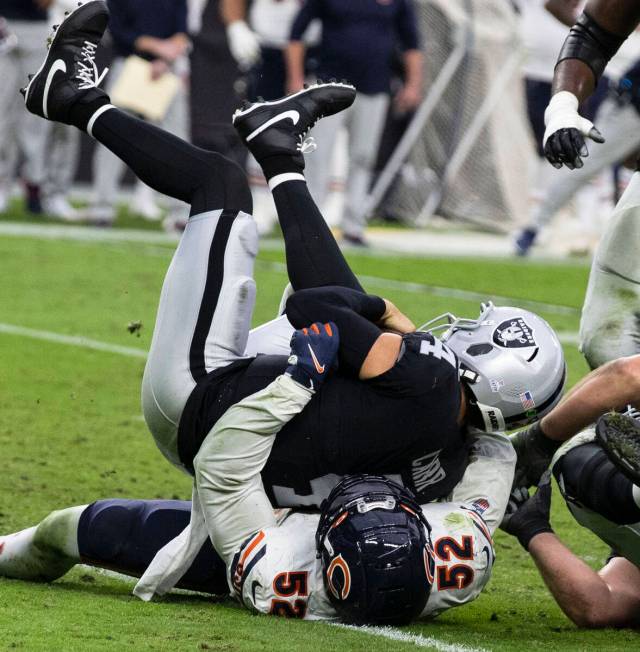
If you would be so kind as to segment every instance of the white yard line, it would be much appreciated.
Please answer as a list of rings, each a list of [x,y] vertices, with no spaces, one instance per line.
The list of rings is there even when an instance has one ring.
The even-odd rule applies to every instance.
[[[388,627],[365,626],[361,627],[336,623],[334,626],[345,629],[391,640],[410,644],[417,647],[433,649],[439,652],[489,652],[484,648],[476,648],[461,644],[453,644],[447,643],[433,637],[427,637],[417,634],[402,631],[394,628]]]
[[[131,229],[107,229],[83,226],[29,224],[12,222],[0,222],[0,236],[27,237],[56,240],[67,240],[87,242],[105,242],[118,243],[127,242],[151,245],[168,245],[177,244],[178,235]],[[387,289],[426,294],[434,296],[480,302],[490,299],[503,304],[515,303],[520,306],[555,314],[575,316],[581,311],[577,308],[524,299],[452,288],[364,275],[358,275],[364,283]],[[286,267],[283,263],[258,261],[260,267],[286,273]],[[266,249],[281,248],[281,242],[270,240],[263,240],[260,245]]]
[[[390,627],[368,626],[359,627],[340,623],[331,622],[326,624],[331,626],[398,642],[410,644],[416,647],[432,649],[438,652],[491,652],[485,648],[478,648],[460,644],[447,643],[433,637],[426,637],[419,634],[415,634]],[[111,570],[85,565],[78,565],[77,568],[89,573],[93,573],[121,581],[133,587],[137,583],[137,579]],[[179,589],[172,589],[171,594],[202,596],[202,593]]]
[[[82,348],[118,354],[125,356],[146,359],[147,355],[147,351],[141,349],[113,344],[99,341],[80,336],[70,336],[48,331],[38,330],[4,323],[0,323],[0,333],[19,336]]]
[[[386,289],[402,291],[413,293],[421,293],[435,296],[480,302],[490,300],[503,305],[515,304],[522,307],[530,307],[537,310],[549,313],[574,316],[580,314],[580,309],[572,307],[525,299],[492,294],[413,282],[396,280],[373,276],[358,274],[358,278],[366,285],[371,285]],[[279,272],[286,272],[286,265],[282,263],[257,260],[257,266]]]
[[[122,355],[128,357],[146,359],[148,351],[142,349],[118,345],[91,339],[81,336],[72,336],[4,323],[0,323],[0,334],[6,334],[41,340],[59,344]],[[579,342],[578,332],[558,332],[560,343],[577,346]]]

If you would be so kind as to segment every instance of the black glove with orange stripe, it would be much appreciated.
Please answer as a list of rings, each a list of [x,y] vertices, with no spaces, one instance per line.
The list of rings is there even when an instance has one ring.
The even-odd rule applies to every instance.
[[[325,324],[315,323],[309,327],[295,331],[291,339],[291,354],[289,358],[289,365],[285,371],[292,379],[308,389],[316,391],[326,379],[331,369],[337,365],[337,356],[339,345],[339,334],[337,326],[331,322]]]

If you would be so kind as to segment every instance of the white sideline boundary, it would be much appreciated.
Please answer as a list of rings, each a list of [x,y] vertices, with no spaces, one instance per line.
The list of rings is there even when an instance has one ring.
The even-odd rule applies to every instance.
[[[503,305],[514,304],[521,307],[529,307],[535,310],[555,314],[575,316],[580,314],[581,310],[573,307],[493,294],[425,284],[416,282],[402,281],[373,276],[358,274],[358,279],[364,283],[387,289],[403,291],[413,293],[422,293],[445,298],[452,298],[471,301],[482,302],[490,300]],[[255,265],[264,269],[282,272],[286,272],[286,264],[277,262],[257,260]]]
[[[49,331],[45,331],[6,323],[0,323],[0,334],[12,335],[75,347],[121,355],[127,357],[146,359],[148,354],[147,350],[119,345],[100,341],[81,336],[72,336]],[[559,332],[558,336],[561,343],[569,345],[577,346],[579,342],[579,336],[577,332]]]
[[[5,323],[0,323],[0,333],[4,334],[13,335],[55,343],[93,350],[117,354],[125,356],[146,359],[147,355],[147,351],[137,348],[124,346],[103,342],[80,336],[70,336],[48,331],[39,330]]]
[[[357,626],[334,623],[333,626],[343,629],[366,634],[394,641],[410,644],[416,647],[433,649],[439,652],[490,652],[484,648],[476,648],[461,644],[453,644],[447,643],[433,637],[426,637],[419,634],[415,634],[388,627],[364,626],[359,627]]]

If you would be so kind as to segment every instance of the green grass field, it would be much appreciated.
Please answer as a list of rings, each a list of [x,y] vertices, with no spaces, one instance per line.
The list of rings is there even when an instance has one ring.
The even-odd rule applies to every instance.
[[[139,392],[144,358],[27,336],[21,329],[31,329],[145,350],[149,344],[158,294],[172,247],[139,243],[105,243],[2,236],[0,242],[3,275],[0,292],[0,532],[10,532],[35,523],[53,509],[106,497],[189,498],[191,481],[169,466],[157,451],[140,415]],[[627,650],[639,647],[636,633],[625,631],[579,632],[554,605],[529,559],[515,541],[499,533],[496,543],[498,559],[489,588],[477,601],[432,621],[404,628],[417,642],[396,642],[374,635],[318,623],[312,624],[250,615],[230,601],[218,604],[198,596],[175,595],[148,605],[130,597],[130,584],[81,567],[50,586],[0,580],[0,650],[217,650],[233,652],[248,650],[406,650],[415,645],[453,651],[463,646],[493,650]],[[447,310],[475,317],[479,302],[465,297],[447,297],[446,287],[549,304],[539,311],[562,333],[576,334],[588,270],[584,265],[475,260],[417,259],[353,255],[350,260],[370,290],[390,297],[418,323]],[[282,251],[275,249],[261,253],[257,267],[258,295],[256,324],[273,316],[285,281]],[[554,525],[574,551],[596,568],[608,553],[603,543],[571,521],[563,504],[554,504]],[[574,345],[566,346],[571,384],[586,372],[586,366]],[[143,325],[139,338],[127,332],[127,323],[139,320]],[[402,286],[403,281],[425,284],[424,288]],[[7,325],[18,327],[23,334],[10,333]]]

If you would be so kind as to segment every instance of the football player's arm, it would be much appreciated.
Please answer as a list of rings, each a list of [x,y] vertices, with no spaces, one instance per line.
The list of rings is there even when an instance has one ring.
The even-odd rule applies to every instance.
[[[587,29],[574,26],[560,54],[553,81],[553,92],[567,91],[575,95],[580,103],[584,102],[593,92],[596,83],[606,65],[626,38],[637,26],[640,21],[640,4],[635,0],[590,0],[584,8],[584,13],[590,20]],[[568,48],[571,42],[583,45],[582,49]]]
[[[302,7],[296,16],[292,25],[290,34],[289,43],[285,51],[285,57],[287,76],[287,91],[290,93],[300,91],[304,85],[305,73],[305,63],[306,47],[303,38],[305,32],[312,21],[320,16],[320,3],[316,0],[308,0]]]
[[[412,332],[416,327],[392,303],[380,297],[363,293],[356,290],[339,286],[328,286],[297,291],[287,299],[285,312],[292,325],[297,328],[312,322],[329,320],[337,324],[340,334],[339,359],[342,371],[364,380],[375,377],[391,369],[398,359],[402,342],[401,336],[395,333],[383,332],[383,329],[392,329],[401,332]]]
[[[575,21],[580,3],[579,0],[547,0],[544,4],[545,9],[559,21],[569,27],[573,26]]]
[[[312,391],[300,385],[284,374],[263,390],[244,399],[230,408],[216,424],[204,441],[194,462],[196,484],[208,531],[214,547],[227,563],[245,539],[255,532],[276,525],[276,520],[272,506],[264,490],[260,475],[270,453],[277,432],[306,406],[313,395]]]
[[[547,586],[564,613],[579,627],[589,628],[633,626],[640,624],[640,569],[626,559],[619,557],[614,558],[598,573],[571,552],[558,538],[554,533],[546,532],[534,536],[529,543],[529,552],[533,558]]]
[[[492,536],[502,521],[509,501],[516,462],[516,453],[508,437],[499,433],[486,433],[478,431],[474,434],[469,456],[469,463],[462,478],[452,492],[450,502],[471,506],[481,501],[486,505],[481,515]]]
[[[604,138],[593,123],[579,114],[579,107],[593,92],[608,63],[618,50],[626,38],[640,22],[640,4],[635,0],[590,0],[570,31],[560,52],[554,74],[551,100],[545,112],[545,132],[543,142],[545,156],[554,167],[559,168],[564,165],[570,169],[582,168],[583,160],[589,153],[584,138],[588,138],[597,143],[604,143]]]
[[[540,421],[540,425],[543,434],[549,439],[558,442],[566,441],[594,422],[604,413],[613,409],[622,409],[629,404],[636,406],[640,404],[640,355],[635,355],[610,362],[590,373],[575,387],[567,394],[559,405]]]
[[[210,538],[215,549],[225,562],[229,562],[233,554],[251,534],[277,524],[273,508],[264,490],[260,474],[266,463],[276,436],[282,427],[302,411],[327,376],[336,356],[339,342],[339,331],[335,324],[318,324],[297,332],[292,337],[290,363],[285,372],[264,389],[241,400],[226,411],[205,439],[194,461],[196,491]],[[326,369],[319,370],[313,363],[313,351],[325,361]]]

